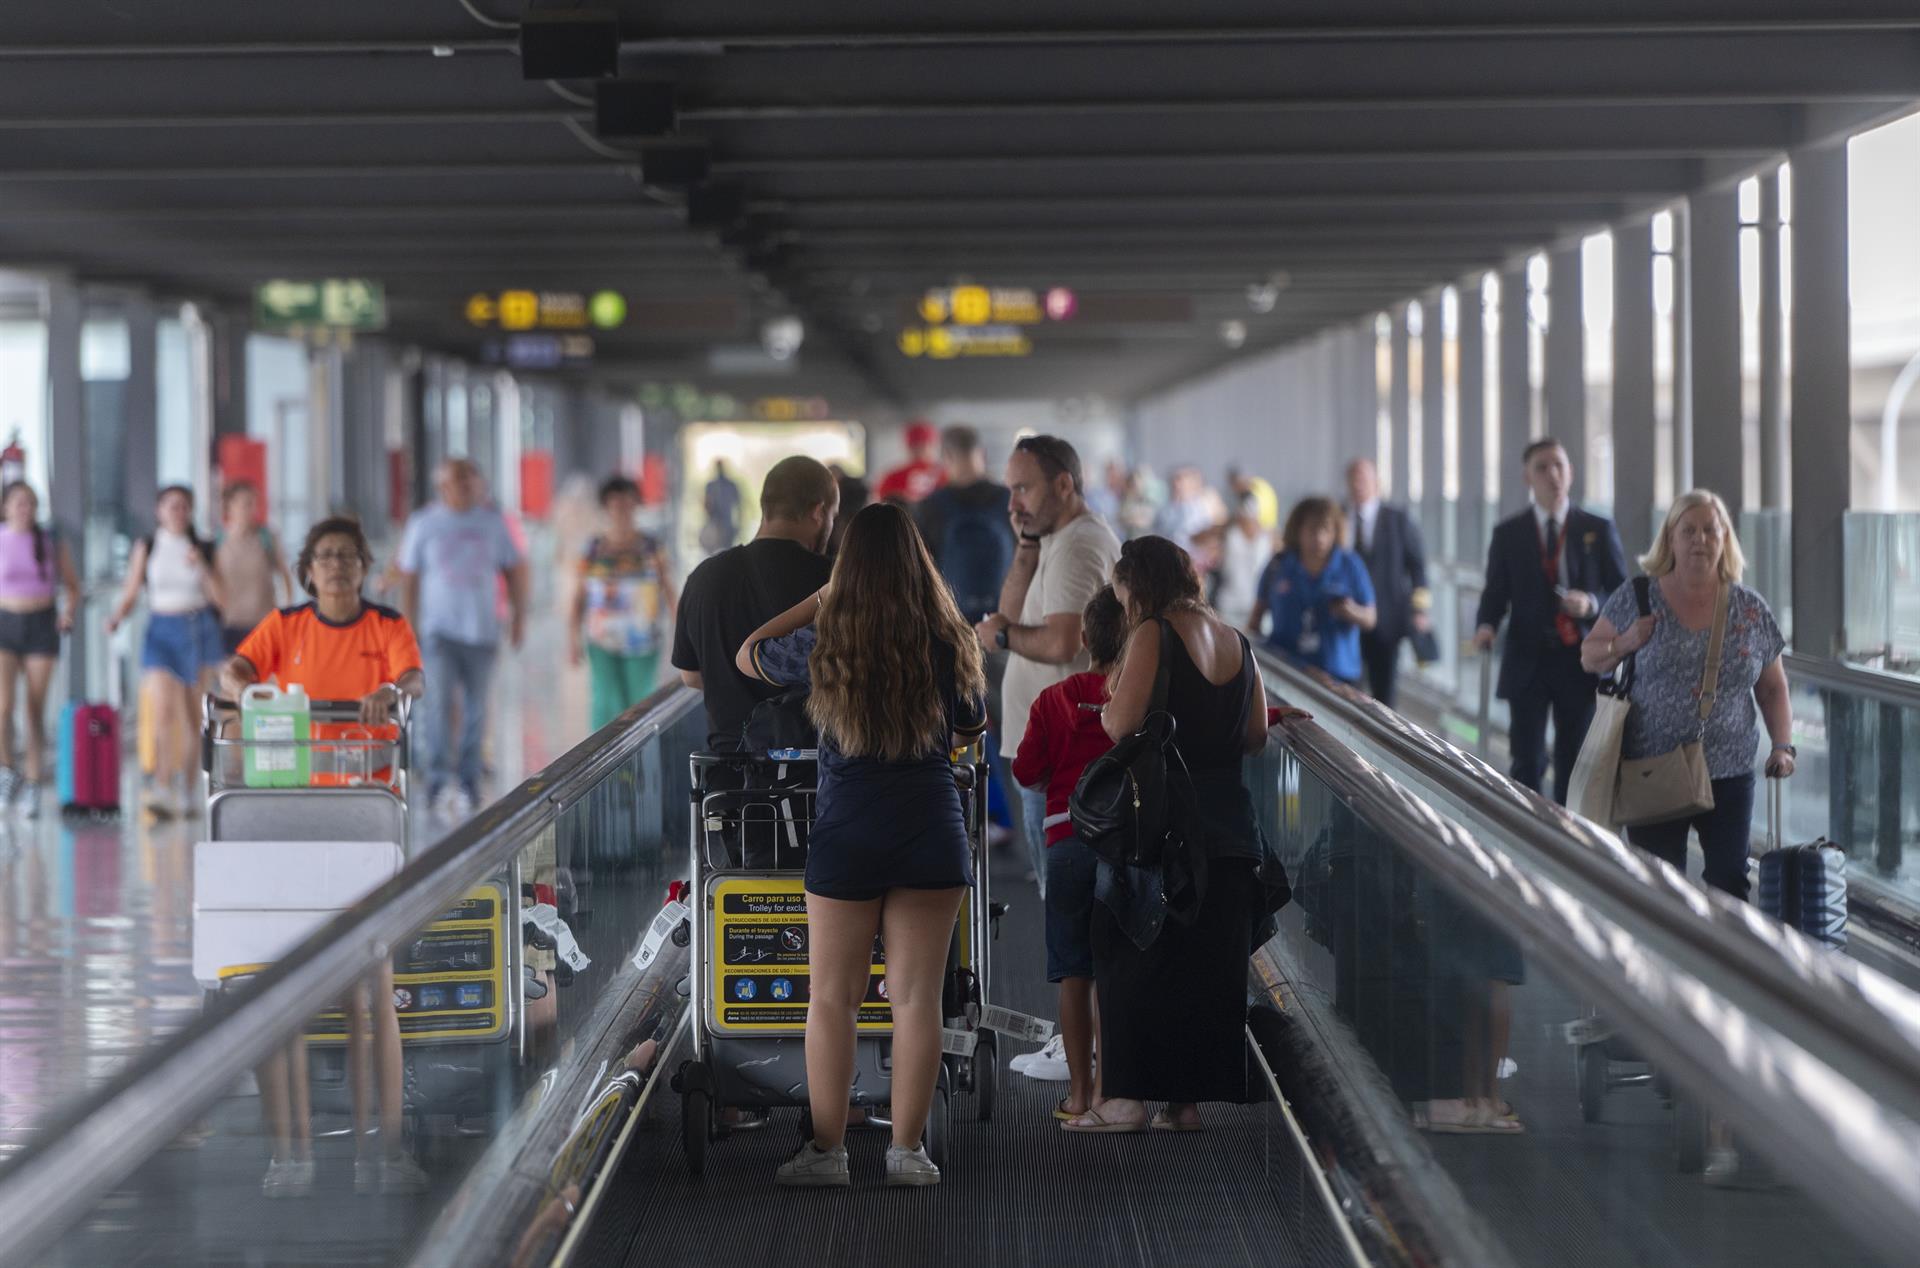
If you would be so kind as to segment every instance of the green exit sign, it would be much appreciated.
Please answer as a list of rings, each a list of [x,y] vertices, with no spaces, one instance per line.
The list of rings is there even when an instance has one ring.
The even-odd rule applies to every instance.
[[[382,329],[387,322],[382,284],[366,279],[274,280],[256,286],[254,307],[256,323],[270,327],[312,326],[365,331]]]

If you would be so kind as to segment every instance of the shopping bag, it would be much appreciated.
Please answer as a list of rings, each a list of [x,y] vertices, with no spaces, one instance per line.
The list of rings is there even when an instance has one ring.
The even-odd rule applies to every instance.
[[[1567,798],[1567,808],[1601,827],[1615,827],[1615,804],[1620,772],[1622,747],[1631,704],[1626,687],[1613,679],[1602,683],[1597,697],[1593,716],[1571,775]]]

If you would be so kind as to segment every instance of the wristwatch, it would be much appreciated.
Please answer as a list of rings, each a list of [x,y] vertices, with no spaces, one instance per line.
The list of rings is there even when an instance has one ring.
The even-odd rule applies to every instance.
[[[1789,757],[1797,759],[1797,750],[1794,745],[1787,743],[1780,743],[1772,746],[1772,751],[1779,752],[1785,752]]]
[[[1002,626],[996,632],[994,641],[997,648],[1007,651],[1010,647],[1008,626]]]

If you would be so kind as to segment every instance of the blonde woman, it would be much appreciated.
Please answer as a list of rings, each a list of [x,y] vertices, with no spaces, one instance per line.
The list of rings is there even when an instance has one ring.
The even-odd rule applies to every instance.
[[[1698,832],[1705,860],[1705,882],[1743,899],[1747,893],[1746,869],[1755,792],[1754,767],[1762,721],[1772,745],[1764,764],[1768,778],[1791,777],[1795,764],[1788,685],[1781,660],[1784,641],[1765,599],[1741,583],[1745,562],[1725,504],[1711,491],[1693,490],[1674,501],[1653,549],[1640,562],[1648,579],[1651,614],[1639,615],[1634,585],[1621,586],[1610,597],[1581,649],[1582,666],[1590,673],[1608,674],[1631,654],[1635,659],[1631,710],[1623,742],[1623,758],[1632,759],[1664,754],[1694,740],[1699,732],[1698,700],[1720,588],[1729,587],[1723,651],[1715,698],[1701,738],[1713,790],[1714,808],[1667,822],[1628,829],[1628,841],[1685,871],[1688,830]]]
[[[986,729],[982,652],[907,512],[885,503],[863,508],[850,522],[827,587],[756,630],[738,652],[736,667],[750,678],[777,685],[811,684],[807,711],[820,732],[818,791],[806,867],[810,984],[805,1050],[814,1134],[776,1174],[780,1185],[845,1188],[850,1182],[844,1136],[852,1087],[857,1012],[868,991],[874,938],[885,937],[887,995],[893,1011],[892,1081],[893,1141],[885,1159],[888,1185],[935,1185],[941,1177],[921,1141],[941,1063],[941,997],[950,935],[971,873],[970,842],[947,754]]]

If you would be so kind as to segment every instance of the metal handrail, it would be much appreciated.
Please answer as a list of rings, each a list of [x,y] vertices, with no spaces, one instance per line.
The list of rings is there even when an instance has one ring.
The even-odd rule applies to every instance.
[[[446,909],[452,899],[509,862],[524,845],[699,701],[699,695],[677,685],[662,689],[540,771],[408,864],[400,873],[316,932],[259,977],[254,991],[222,1016],[203,1018],[157,1046],[150,1054],[38,1133],[33,1144],[0,1167],[0,1264],[28,1263],[146,1160],[179,1135],[219,1096],[313,1014],[314,1001],[338,998],[376,963]]]
[[[1830,659],[1789,652],[1782,657],[1790,680],[1808,683],[1827,689],[1865,697],[1881,703],[1920,710],[1920,679],[1888,673]]]
[[[1395,768],[1468,810],[1503,845],[1558,871],[1590,902],[1604,903],[1644,935],[1707,961],[1746,1005],[1780,1019],[1812,1050],[1838,1054],[1850,1063],[1849,1073],[1879,1089],[1900,1094],[1902,1109],[1920,1119],[1920,1000],[1844,956],[1833,956],[1750,906],[1688,882],[1681,873],[1627,846],[1619,838],[1516,783],[1473,756],[1349,687],[1315,678],[1261,650],[1257,653],[1270,690],[1312,712],[1343,720]]]
[[[1675,913],[1712,932],[1707,939],[1675,939],[1692,949],[1737,939],[1720,925],[1732,901],[1705,903],[1697,890],[1684,905],[1644,867],[1637,878],[1615,863],[1607,866],[1643,893],[1622,921],[1587,900],[1584,874],[1574,885],[1525,867],[1525,854],[1489,846],[1311,720],[1283,720],[1275,734],[1303,766],[1377,830],[1486,918],[1512,931],[1559,979],[1624,1027],[1646,1056],[1688,1088],[1706,1089],[1748,1139],[1764,1147],[1864,1239],[1902,1263],[1920,1235],[1920,1052],[1896,1043],[1905,1060],[1858,1075],[1835,1052],[1865,1042],[1850,1011],[1813,1007],[1811,1024],[1845,1012],[1837,1033],[1824,1037],[1808,1026],[1780,1027],[1780,1014],[1808,1007],[1801,979],[1790,971],[1766,982],[1773,994],[1747,992],[1756,1001],[1729,1017],[1727,978],[1749,971],[1745,956],[1726,953],[1701,966],[1659,958],[1661,939],[1645,937],[1649,929],[1672,935]],[[1344,712],[1355,704],[1285,666],[1262,665],[1291,703]],[[1814,949],[1795,935],[1776,940],[1804,949],[1829,969],[1842,958]],[[1588,855],[1587,842],[1540,841],[1561,853]],[[1854,1097],[1837,1088],[1833,1073],[1852,1078]],[[1883,1030],[1871,1045],[1879,1056],[1893,1034]],[[1528,838],[1542,838],[1541,828],[1515,824]],[[1775,964],[1796,970],[1800,963],[1781,953]],[[1885,982],[1880,991],[1904,992]]]

